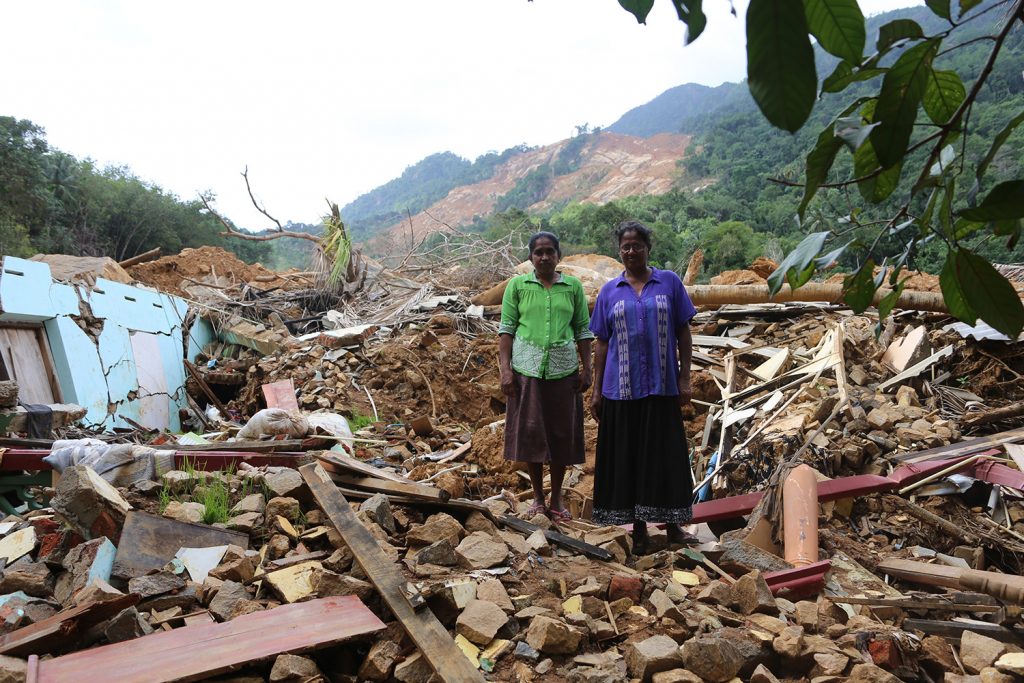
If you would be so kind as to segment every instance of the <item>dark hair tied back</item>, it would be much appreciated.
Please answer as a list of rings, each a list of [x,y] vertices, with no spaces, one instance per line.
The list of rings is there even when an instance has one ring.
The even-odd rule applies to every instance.
[[[652,230],[639,221],[633,220],[628,220],[620,223],[616,229],[615,234],[618,244],[621,244],[622,239],[627,233],[634,232],[645,244],[650,249],[652,245]]]
[[[560,259],[561,257],[559,238],[553,233],[545,231],[540,231],[531,236],[528,243],[529,253],[532,255],[537,242],[540,239],[545,238],[551,241]]]

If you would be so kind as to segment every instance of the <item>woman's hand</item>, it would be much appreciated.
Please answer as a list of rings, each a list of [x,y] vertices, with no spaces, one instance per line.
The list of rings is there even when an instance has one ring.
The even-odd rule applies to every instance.
[[[517,390],[513,371],[509,368],[503,368],[500,372],[500,379],[501,389],[504,395],[508,397],[514,396]]]
[[[585,393],[588,388],[592,385],[592,373],[589,368],[578,374],[576,390],[579,393]]]
[[[600,422],[601,409],[602,405],[603,397],[599,388],[596,388],[592,393],[590,404],[590,408],[591,414],[595,421]]]
[[[680,406],[684,406],[690,403],[692,398],[692,390],[689,379],[680,376],[677,383],[679,394],[679,402]]]

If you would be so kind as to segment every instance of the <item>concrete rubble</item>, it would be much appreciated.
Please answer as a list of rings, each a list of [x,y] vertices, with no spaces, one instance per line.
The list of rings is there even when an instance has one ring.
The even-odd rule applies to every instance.
[[[260,313],[259,331],[236,324],[245,307],[233,304],[215,312],[234,332],[199,349],[187,386],[192,403],[216,410],[183,418],[192,431],[180,436],[138,430],[129,437],[162,453],[171,465],[126,485],[124,460],[99,457],[65,466],[56,482],[40,482],[0,526],[0,680],[25,680],[32,662],[24,649],[33,624],[92,614],[97,622],[32,655],[59,655],[195,629],[337,596],[355,596],[384,623],[383,630],[304,650],[254,656],[231,681],[438,681],[436,651],[419,648],[422,614],[435,617],[454,656],[466,658],[484,681],[677,682],[1010,681],[1024,678],[1021,565],[1024,551],[1024,428],[1011,406],[1024,401],[1024,355],[1018,342],[962,337],[944,316],[905,311],[879,324],[873,310],[858,316],[829,304],[728,305],[700,311],[694,325],[694,403],[686,412],[698,498],[691,546],[670,545],[665,530],[652,528],[648,555],[635,556],[629,529],[592,525],[594,422],[587,420],[588,462],[567,473],[565,500],[575,519],[555,526],[544,516],[525,519],[531,496],[526,474],[504,461],[493,308],[469,309],[469,296],[493,281],[454,286],[425,308],[392,309],[360,303],[360,320],[297,326],[281,322],[316,312],[297,300],[309,282],[277,273],[280,290]],[[817,480],[817,533],[807,541],[816,560],[795,562],[785,541],[784,482],[796,464],[810,465]],[[361,546],[298,469],[316,462],[344,498],[374,547]],[[251,417],[283,400],[304,432],[232,440]],[[186,539],[204,530],[231,536],[192,547],[130,532],[128,520],[147,515],[179,525]],[[196,273],[178,289],[199,301],[242,284]],[[14,436],[3,463],[40,463],[48,451]],[[395,595],[417,616],[396,617]],[[153,266],[138,272],[170,277],[171,269]],[[388,583],[381,567],[398,571],[402,581]],[[285,381],[284,398],[266,387]],[[937,285],[917,274],[920,288]]]

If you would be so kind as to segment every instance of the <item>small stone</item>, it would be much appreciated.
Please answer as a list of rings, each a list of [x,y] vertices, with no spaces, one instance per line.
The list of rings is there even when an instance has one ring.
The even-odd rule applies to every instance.
[[[264,511],[264,515],[268,523],[272,523],[279,516],[283,517],[294,523],[297,521],[301,513],[301,509],[299,501],[294,498],[288,497],[275,497],[267,501]]]
[[[543,530],[537,529],[526,539],[526,543],[530,550],[541,556],[551,556],[552,550],[546,537]]]
[[[984,668],[993,666],[998,659],[1006,653],[1008,649],[1007,645],[996,640],[976,633],[972,631],[964,631],[961,637],[960,648],[960,656],[964,667],[969,673],[978,674]]]
[[[795,616],[798,624],[804,628],[805,632],[812,633],[816,633],[818,629],[818,607],[817,603],[808,601],[798,601],[795,606],[796,610]]]
[[[733,602],[733,592],[730,586],[721,581],[716,580],[710,582],[697,596],[697,601],[718,605],[727,605]]]
[[[416,562],[420,564],[429,564],[441,566],[453,566],[457,564],[458,560],[453,546],[447,538],[443,538],[417,552],[415,556]]]
[[[1010,674],[1004,673],[993,667],[986,667],[980,672],[979,676],[981,680],[981,683],[1014,683],[1016,677]]]
[[[650,681],[655,673],[667,671],[682,667],[683,661],[678,644],[670,637],[663,635],[654,635],[642,641],[628,644],[625,650],[625,660],[628,673],[633,677],[646,681]]]
[[[247,534],[252,532],[256,528],[262,525],[263,521],[263,514],[254,512],[247,512],[230,517],[225,526],[230,530],[240,531]]]
[[[232,616],[234,610],[239,603],[250,599],[249,594],[241,583],[233,581],[226,581],[221,585],[209,606],[210,613],[220,621],[228,621]]]
[[[326,569],[314,569],[310,577],[310,584],[315,595],[322,598],[327,597],[351,595],[357,595],[364,603],[371,602],[375,593],[374,586],[367,581],[362,580],[348,574],[339,574]]]
[[[382,639],[374,642],[366,656],[358,671],[357,677],[359,681],[384,681],[388,679],[401,653],[400,645],[391,639]]]
[[[134,639],[152,633],[153,629],[142,617],[134,606],[124,609],[110,620],[104,630],[104,634],[110,644]]]
[[[28,557],[24,557],[3,569],[0,579],[0,594],[8,594],[21,591],[31,596],[45,598],[53,595],[55,584],[55,577],[45,563],[31,561]]]
[[[388,498],[386,495],[378,493],[369,498],[362,503],[359,508],[360,512],[367,512],[374,521],[390,535],[396,534],[396,527],[394,517],[392,513]]]
[[[305,486],[305,483],[298,471],[290,468],[281,468],[280,471],[266,474],[264,480],[269,490],[277,497],[286,497],[295,498],[300,497]]]
[[[499,607],[493,603],[485,600],[476,599],[470,602],[459,616],[456,622],[456,631],[472,642],[476,644],[485,646],[492,641],[497,633],[505,624],[508,620],[508,615]]]
[[[714,683],[724,683],[733,679],[743,666],[745,662],[741,653],[731,640],[713,636],[698,636],[685,642],[681,649],[684,666],[704,680]]]
[[[803,650],[804,640],[802,627],[788,627],[773,640],[772,646],[775,652],[785,657],[795,658],[799,657]]]
[[[163,516],[177,521],[197,524],[202,522],[205,511],[205,507],[202,503],[189,502],[171,501],[164,510]]]
[[[251,580],[255,573],[256,568],[252,558],[244,554],[240,556],[232,556],[215,568],[209,572],[209,575],[222,580],[228,580],[245,583]]]
[[[862,663],[854,666],[849,676],[848,681],[856,683],[900,683],[900,679],[894,675],[873,664]]]
[[[514,657],[531,662],[539,661],[540,653],[524,641],[519,641],[513,653]]]
[[[269,681],[273,683],[295,682],[295,683],[326,679],[313,660],[308,658],[294,655],[282,654],[277,657],[271,670]]]
[[[643,583],[640,578],[617,575],[612,577],[609,584],[608,597],[609,603],[623,598],[627,598],[634,604],[640,604],[643,590]]]
[[[668,596],[666,592],[660,589],[654,589],[648,599],[654,609],[655,613],[658,618],[667,618],[681,623],[685,623],[685,619],[677,607],[676,603]]]
[[[539,651],[548,654],[570,654],[576,652],[582,638],[581,633],[558,620],[544,616],[536,616],[532,621],[526,635],[526,640],[530,646]]]
[[[247,495],[243,498],[231,509],[230,514],[234,516],[250,513],[263,514],[267,505],[264,497],[262,493],[255,493]]]
[[[779,683],[779,679],[763,664],[759,664],[755,669],[751,675],[749,683]]]
[[[849,662],[849,657],[840,653],[832,652],[818,652],[813,655],[815,664],[810,673],[810,677],[825,676],[839,676],[843,674]]]
[[[508,555],[508,548],[503,542],[495,541],[494,538],[483,532],[475,532],[461,541],[455,550],[460,566],[473,570],[490,568],[504,563]]]
[[[703,683],[702,679],[695,674],[685,669],[671,669],[673,670],[655,673],[652,678],[652,683]]]
[[[764,578],[757,569],[740,577],[731,587],[731,605],[743,614],[751,614],[755,612],[764,613],[778,613],[778,608],[773,595]]]
[[[491,535],[498,533],[498,530],[494,523],[485,515],[477,511],[472,511],[467,516],[464,529],[470,533],[479,531],[487,533]]]
[[[429,683],[434,676],[434,671],[424,657],[418,652],[415,653],[396,666],[393,675],[395,679],[401,683]]]
[[[997,659],[995,663],[995,668],[1002,672],[1019,676],[1024,676],[1024,653],[1016,652],[1004,654]]]
[[[28,672],[26,659],[4,655],[0,655],[0,683],[23,683],[26,681]]]

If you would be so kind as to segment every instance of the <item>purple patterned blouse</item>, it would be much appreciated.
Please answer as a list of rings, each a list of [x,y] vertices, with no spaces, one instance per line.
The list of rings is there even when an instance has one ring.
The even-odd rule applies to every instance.
[[[690,322],[696,311],[679,277],[674,272],[652,268],[651,278],[645,285],[639,297],[623,275],[605,284],[599,292],[589,327],[598,338],[608,342],[609,349],[601,391],[604,397],[613,400],[638,399],[653,395],[678,395],[678,368],[676,331]]]

